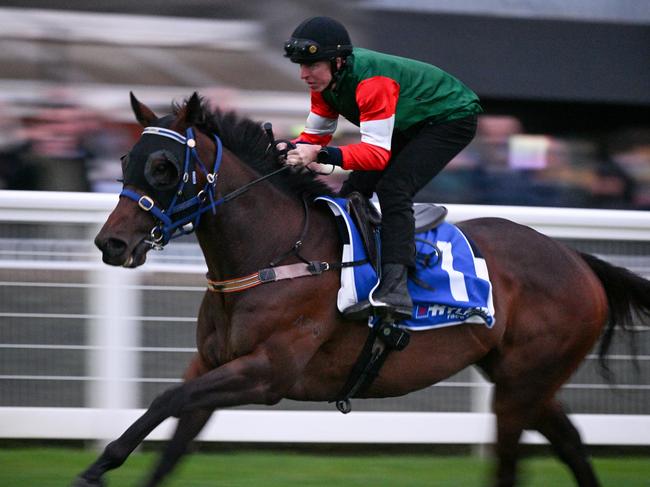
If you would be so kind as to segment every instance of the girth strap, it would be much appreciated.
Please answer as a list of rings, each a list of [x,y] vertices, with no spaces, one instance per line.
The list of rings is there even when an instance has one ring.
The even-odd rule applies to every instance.
[[[350,398],[365,391],[372,383],[377,376],[386,359],[391,351],[401,351],[407,346],[410,340],[409,332],[395,324],[393,320],[385,317],[368,329],[369,333],[363,348],[354,365],[343,388],[339,392],[335,401],[337,409],[344,414],[350,413],[351,409]]]

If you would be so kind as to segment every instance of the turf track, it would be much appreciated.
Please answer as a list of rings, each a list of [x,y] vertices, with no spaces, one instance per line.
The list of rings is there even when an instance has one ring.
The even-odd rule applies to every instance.
[[[231,453],[199,453],[189,456],[165,487],[280,487],[303,486],[326,487],[359,487],[363,486],[384,487],[418,487],[422,486],[455,487],[488,485],[490,462],[467,456],[411,455],[341,455],[259,452],[238,452]],[[75,449],[53,448],[0,448],[0,487],[55,487],[67,486],[75,475],[95,458],[93,452]],[[593,462],[604,486],[627,487],[650,487],[650,457],[597,457]],[[523,461],[524,485],[528,487],[557,487],[574,485],[566,469],[552,457],[536,457]],[[152,453],[135,453],[121,469],[108,474],[109,485],[115,487],[137,486],[156,456]]]

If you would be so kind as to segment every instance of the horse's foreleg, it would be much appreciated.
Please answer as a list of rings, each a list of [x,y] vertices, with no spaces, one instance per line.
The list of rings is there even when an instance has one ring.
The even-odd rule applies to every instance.
[[[182,414],[179,419],[175,432],[171,440],[167,443],[155,469],[152,473],[145,485],[148,487],[159,485],[163,478],[167,476],[173,469],[184,454],[185,454],[190,443],[203,428],[211,416],[213,411],[209,409],[199,409],[191,412]],[[200,355],[196,354],[183,377],[185,382],[196,378],[206,373],[209,369],[203,361]]]
[[[174,399],[170,406],[174,411],[173,415],[176,416],[199,409],[214,409],[245,404],[273,404],[278,402],[296,375],[296,371],[287,363],[279,361],[274,365],[278,368],[274,371],[274,367],[264,351],[239,358],[213,370],[183,385],[182,390]]]
[[[159,485],[162,480],[176,465],[181,457],[186,453],[188,445],[198,434],[205,425],[211,416],[213,411],[209,409],[199,409],[181,415],[173,438],[166,444],[165,449],[154,471],[146,483],[145,487],[153,487]]]
[[[213,410],[217,408],[253,403],[262,404],[270,404],[279,401],[281,392],[286,390],[287,384],[295,375],[288,364],[281,361],[282,373],[274,374],[270,361],[264,351],[238,358],[199,377],[167,391],[156,398],[145,414],[141,417],[119,438],[108,445],[97,461],[78,478],[73,487],[93,487],[103,485],[100,478],[106,471],[119,467],[152,430],[170,416],[179,417],[184,414],[201,409]],[[189,429],[182,434],[192,433]]]
[[[570,468],[574,475],[577,483],[581,487],[596,487],[600,485],[589,460],[586,450],[578,432],[567,416],[558,402],[553,399],[542,411],[535,424],[535,428],[548,439],[552,447],[561,460]]]
[[[161,423],[171,415],[170,403],[173,397],[177,395],[182,386],[180,386],[166,391],[155,399],[147,411],[137,420],[117,439],[107,445],[98,459],[74,481],[73,487],[96,487],[104,485],[101,479],[103,474],[122,465],[135,448]]]

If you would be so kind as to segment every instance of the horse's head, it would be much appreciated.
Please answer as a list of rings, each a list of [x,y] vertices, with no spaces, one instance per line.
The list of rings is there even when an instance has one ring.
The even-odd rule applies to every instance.
[[[137,267],[145,262],[147,252],[153,248],[160,249],[172,238],[191,232],[205,210],[214,207],[216,176],[221,159],[221,144],[219,139],[212,140],[202,133],[193,129],[203,115],[200,98],[195,92],[176,114],[158,118],[154,113],[131,94],[131,104],[136,118],[144,128],[142,135],[126,156],[122,157],[123,189],[118,203],[95,239],[95,243],[102,252],[104,262],[111,265],[130,267]],[[215,161],[207,166],[202,161]]]

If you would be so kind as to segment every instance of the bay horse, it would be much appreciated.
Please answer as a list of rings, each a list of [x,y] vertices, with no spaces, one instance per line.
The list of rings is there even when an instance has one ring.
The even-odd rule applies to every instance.
[[[155,398],[146,412],[116,440],[108,444],[97,460],[74,480],[74,487],[103,486],[102,474],[121,465],[152,430],[169,417],[179,418],[176,430],[144,486],[160,485],[216,409],[248,404],[272,405],[284,398],[307,401],[333,401],[342,388],[364,344],[368,328],[364,322],[346,320],[336,307],[340,271],[334,269],[317,275],[255,285],[255,273],[271,262],[300,266],[305,258],[332,263],[341,259],[340,239],[330,209],[313,202],[314,196],[332,194],[330,189],[312,174],[282,169],[261,125],[230,112],[214,111],[195,93],[181,104],[174,104],[172,113],[160,118],[131,94],[132,109],[145,131],[123,161],[124,187],[120,200],[95,239],[106,264],[133,268],[144,264],[148,250],[162,247],[178,234],[195,231],[207,265],[209,281],[234,286],[231,293],[207,290],[197,315],[197,351],[184,375],[184,381]],[[581,486],[600,485],[579,435],[555,395],[602,335],[599,356],[604,359],[616,328],[631,329],[632,322],[650,317],[650,282],[588,254],[582,254],[527,227],[503,219],[479,218],[457,224],[486,260],[492,282],[496,322],[492,329],[474,323],[416,332],[406,350],[389,355],[375,381],[358,397],[375,398],[398,396],[430,386],[471,365],[476,365],[494,385],[493,408],[497,421],[495,486],[515,485],[520,436],[525,428],[541,432]]]

